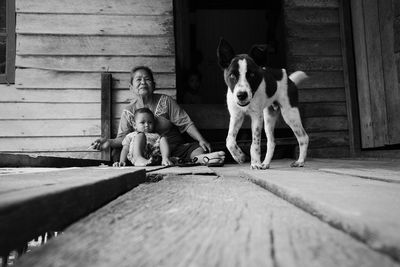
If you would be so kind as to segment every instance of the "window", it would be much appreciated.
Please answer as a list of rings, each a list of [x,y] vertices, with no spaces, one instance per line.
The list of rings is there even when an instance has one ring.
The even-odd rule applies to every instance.
[[[6,1],[0,1],[0,83],[14,83],[15,73],[15,0],[8,0]]]

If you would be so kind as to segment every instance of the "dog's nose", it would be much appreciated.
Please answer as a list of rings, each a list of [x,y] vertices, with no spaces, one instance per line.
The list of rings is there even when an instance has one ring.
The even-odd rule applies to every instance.
[[[237,94],[237,98],[241,101],[245,100],[246,99],[248,95],[247,92],[238,92]]]

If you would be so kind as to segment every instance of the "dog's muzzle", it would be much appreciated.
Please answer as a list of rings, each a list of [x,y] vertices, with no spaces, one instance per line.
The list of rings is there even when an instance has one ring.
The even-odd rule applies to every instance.
[[[243,106],[241,107],[246,106],[251,102],[247,101],[248,95],[248,93],[246,92],[241,91],[236,94],[236,96],[239,101],[238,100],[238,105]]]

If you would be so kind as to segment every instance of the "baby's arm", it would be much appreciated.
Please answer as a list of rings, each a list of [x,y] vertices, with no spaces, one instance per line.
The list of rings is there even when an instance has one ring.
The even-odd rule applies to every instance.
[[[129,152],[129,145],[124,145],[121,152],[120,157],[120,161],[118,162],[116,162],[112,165],[115,167],[121,167],[126,166],[126,164],[127,156]]]
[[[169,159],[170,155],[170,151],[168,142],[166,137],[162,136],[160,140],[160,150],[162,157],[162,165],[166,166],[173,165],[172,161]]]

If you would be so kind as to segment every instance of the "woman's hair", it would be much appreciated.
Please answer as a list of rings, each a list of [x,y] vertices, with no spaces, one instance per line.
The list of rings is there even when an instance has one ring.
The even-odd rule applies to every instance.
[[[136,116],[139,114],[147,114],[152,115],[150,116],[154,119],[152,120],[155,120],[154,113],[148,108],[141,108],[137,109],[134,113],[134,117],[136,120]]]
[[[134,67],[131,71],[130,73],[131,75],[130,80],[130,84],[132,84],[134,75],[137,71],[142,70],[146,71],[150,77],[150,78],[153,83],[155,88],[155,84],[153,72],[149,67],[145,66],[136,66],[138,67]]]

